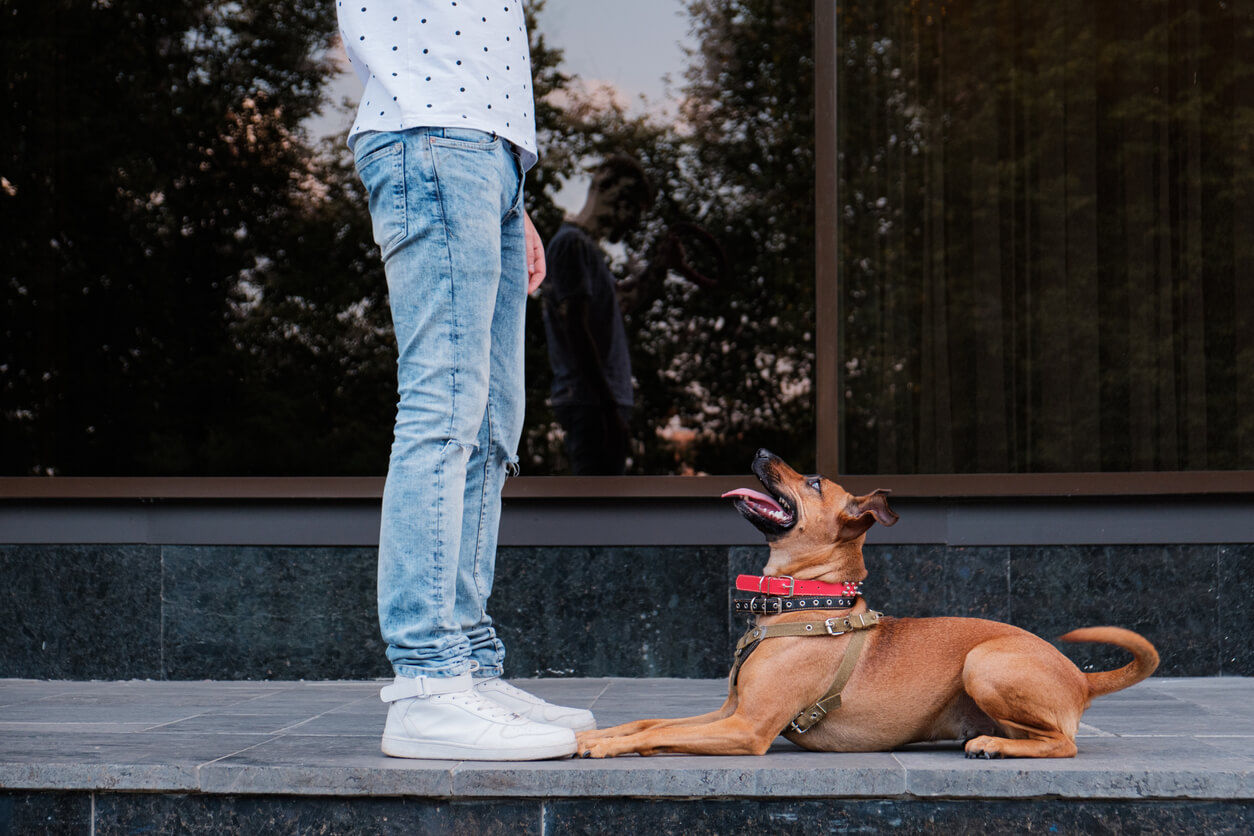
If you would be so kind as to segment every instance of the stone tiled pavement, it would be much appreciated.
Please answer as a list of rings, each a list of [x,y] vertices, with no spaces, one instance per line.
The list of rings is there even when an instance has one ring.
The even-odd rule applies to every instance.
[[[486,763],[395,760],[382,756],[377,745],[387,707],[378,700],[379,682],[86,682],[0,680],[0,789],[324,796],[423,796],[435,798],[762,798],[897,798],[1254,799],[1254,678],[1155,678],[1097,701],[1084,717],[1075,760],[967,761],[956,743],[869,754],[808,753],[781,739],[762,757],[633,756],[604,761],[573,759],[532,763]],[[602,727],[645,716],[684,716],[708,711],[722,702],[724,680],[632,679],[546,679],[515,682],[551,701],[592,708]]]

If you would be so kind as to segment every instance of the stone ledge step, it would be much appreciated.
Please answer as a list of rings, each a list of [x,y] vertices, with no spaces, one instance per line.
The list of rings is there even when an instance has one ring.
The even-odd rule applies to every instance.
[[[631,756],[617,759],[502,763],[397,760],[381,756],[377,743],[387,708],[377,696],[381,682],[189,682],[151,681],[85,682],[0,680],[0,793],[149,793],[306,798],[421,797],[436,801],[597,799],[603,801],[642,798],[683,800],[780,799],[973,800],[1055,799],[1077,801],[1254,801],[1254,678],[1155,678],[1097,701],[1084,717],[1076,759],[968,761],[957,743],[916,746],[893,752],[856,754],[808,753],[781,739],[762,757]],[[516,683],[551,701],[593,709],[602,727],[646,716],[687,716],[717,708],[727,687],[722,679],[518,679]]]

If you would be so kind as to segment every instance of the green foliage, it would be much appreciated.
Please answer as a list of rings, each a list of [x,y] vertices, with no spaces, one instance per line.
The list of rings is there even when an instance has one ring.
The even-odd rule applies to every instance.
[[[357,425],[364,413],[348,408],[350,395],[371,404],[381,377],[361,385],[362,356],[386,339],[377,328],[380,272],[367,251],[369,238],[348,171],[315,158],[300,125],[323,104],[323,85],[335,67],[325,58],[334,30],[334,8],[323,0],[158,3],[141,0],[6,2],[2,55],[9,111],[0,128],[0,172],[6,180],[0,211],[8,253],[6,260],[2,473],[121,474],[380,472],[385,461],[387,430]],[[372,328],[327,330],[345,311],[374,316]],[[387,364],[370,355],[371,371]]]
[[[547,101],[565,105],[541,120],[542,163],[537,182],[547,187],[614,152],[628,153],[640,160],[660,196],[648,217],[625,241],[627,262],[647,263],[668,227],[680,221],[696,222],[713,234],[732,265],[731,274],[716,290],[703,290],[673,275],[647,305],[626,316],[637,393],[632,473],[743,472],[756,447],[766,445],[800,466],[814,466],[813,359],[814,350],[813,31],[809,0],[774,2],[691,2],[692,39],[701,46],[690,53],[680,120],[666,125],[646,115],[630,116],[614,100],[575,91],[568,76],[553,74]],[[543,401],[548,392],[548,368],[537,304],[529,323],[528,427],[523,460],[539,472],[561,472],[564,467],[552,417]],[[542,188],[532,212],[542,233],[555,228]],[[537,67],[553,58],[538,50]],[[690,254],[695,263],[702,254],[698,246]]]
[[[395,364],[384,280],[359,183],[340,141],[316,148],[302,125],[326,103],[335,6],[325,0],[48,0],[0,0],[0,57],[7,93],[0,129],[0,226],[5,244],[3,344],[0,348],[0,473],[85,475],[378,474],[385,470],[395,406]],[[609,153],[626,150],[643,161],[661,196],[645,224],[627,242],[627,256],[646,260],[665,230],[678,221],[696,221],[715,234],[733,264],[732,277],[711,292],[672,277],[628,322],[640,394],[634,460],[635,472],[742,471],[755,446],[768,445],[800,465],[813,457],[813,352],[812,33],[809,1],[696,3],[689,6],[696,41],[679,122],[665,125],[578,90],[543,36],[543,2],[529,8],[542,161],[529,175],[528,209],[543,234],[552,234],[562,217],[552,197],[565,181]],[[523,461],[527,473],[561,472],[563,456],[547,401],[548,365],[537,306],[528,321],[529,414]]]

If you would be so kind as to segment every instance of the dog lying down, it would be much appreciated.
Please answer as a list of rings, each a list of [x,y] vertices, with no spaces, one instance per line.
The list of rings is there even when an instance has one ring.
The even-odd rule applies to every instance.
[[[630,753],[763,754],[779,734],[808,750],[838,752],[884,751],[918,741],[965,740],[966,757],[1073,757],[1079,719],[1094,698],[1129,687],[1151,675],[1160,661],[1153,645],[1139,634],[1116,627],[1087,627],[1062,635],[1063,641],[1114,644],[1132,653],[1133,661],[1115,671],[1084,673],[1047,641],[1012,625],[975,618],[891,618],[869,610],[858,590],[867,573],[861,551],[867,530],[876,522],[892,526],[897,520],[882,491],[854,497],[829,479],[798,474],[770,452],[760,449],[751,467],[765,491],[742,489],[727,493],[743,516],[764,533],[771,551],[762,576],[739,576],[736,588],[756,593],[751,599],[736,602],[736,609],[759,617],[738,645],[724,705],[711,713],[688,718],[643,720],[578,734],[578,753],[584,757],[611,757]]]

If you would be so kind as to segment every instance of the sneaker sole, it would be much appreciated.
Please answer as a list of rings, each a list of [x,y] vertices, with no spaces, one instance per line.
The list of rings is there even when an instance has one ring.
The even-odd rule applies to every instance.
[[[445,742],[383,737],[381,745],[382,752],[391,757],[414,759],[496,761],[523,761],[552,759],[569,757],[575,754],[576,744],[573,739],[567,742],[513,749],[488,749]]]

